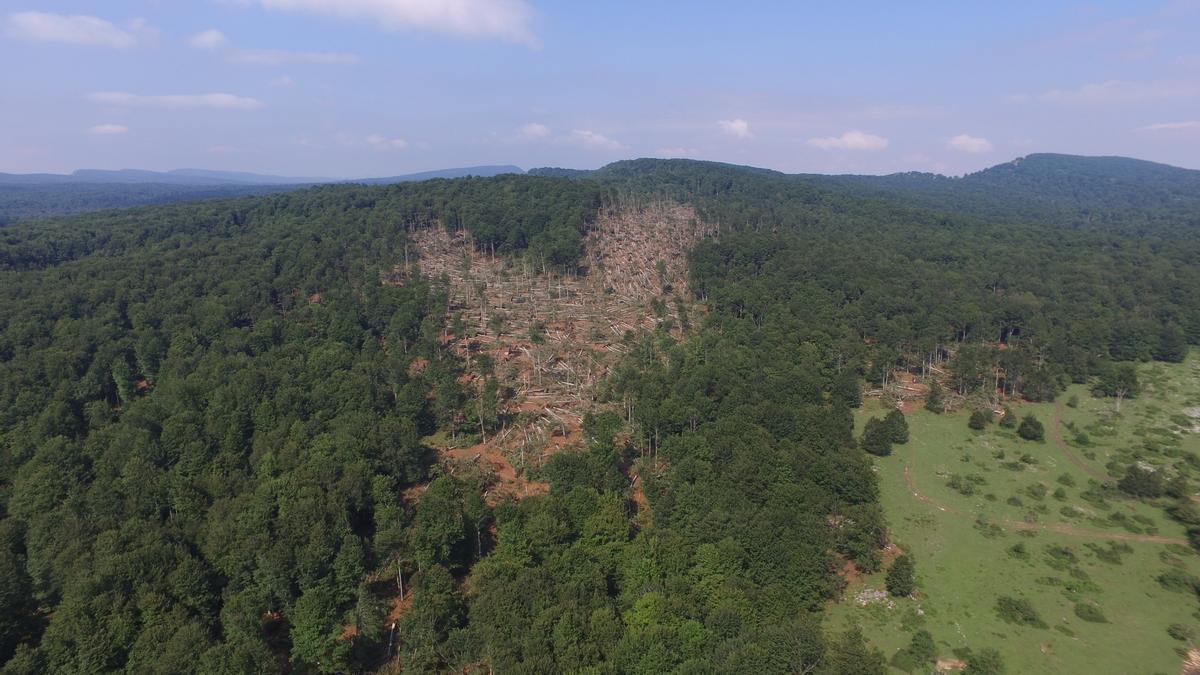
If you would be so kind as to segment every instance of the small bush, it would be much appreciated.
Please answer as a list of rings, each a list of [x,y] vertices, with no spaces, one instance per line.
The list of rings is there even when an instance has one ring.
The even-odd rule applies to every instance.
[[[964,496],[972,496],[975,492],[975,484],[972,482],[957,474],[955,474],[947,481],[946,486],[958,492]]]
[[[990,413],[980,410],[976,410],[971,415],[968,422],[969,429],[978,430],[984,430],[991,421],[992,417]]]
[[[1080,510],[1071,506],[1063,506],[1059,511],[1064,517],[1073,518],[1079,518],[1086,514]]]
[[[1196,632],[1192,627],[1182,624],[1176,623],[1170,625],[1167,630],[1168,635],[1174,639],[1185,642],[1193,642],[1196,637]]]
[[[1156,577],[1157,582],[1165,589],[1174,592],[1193,593],[1200,589],[1200,579],[1184,571],[1177,568],[1171,568]]]
[[[1064,486],[1071,487],[1076,487],[1076,482],[1074,478],[1071,474],[1067,473],[1063,473],[1057,478],[1057,482]]]
[[[1010,623],[1038,628],[1047,628],[1047,624],[1043,621],[1031,604],[1027,600],[1008,596],[1002,596],[997,599],[996,610],[1001,619]]]
[[[1027,548],[1023,542],[1019,542],[1007,549],[1009,556],[1019,560],[1027,560],[1030,558],[1030,554]]]
[[[1107,623],[1107,619],[1098,607],[1089,603],[1076,603],[1074,610],[1076,616],[1085,621],[1093,623]]]
[[[1065,546],[1052,545],[1047,547],[1045,551],[1046,557],[1046,562],[1051,568],[1062,571],[1078,562],[1078,557],[1073,550]]]
[[[1165,492],[1166,487],[1159,472],[1152,469],[1144,469],[1135,463],[1127,468],[1125,476],[1118,483],[1118,487],[1124,492],[1136,497],[1153,498],[1161,497]]]
[[[1106,547],[1092,542],[1084,545],[1095,554],[1097,558],[1106,563],[1118,565],[1122,563],[1122,555],[1131,553],[1133,549],[1127,543],[1110,541]]]

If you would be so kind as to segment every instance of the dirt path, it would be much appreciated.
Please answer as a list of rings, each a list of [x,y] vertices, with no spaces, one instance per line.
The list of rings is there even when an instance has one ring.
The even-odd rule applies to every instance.
[[[1028,531],[1043,531],[1080,537],[1146,543],[1190,545],[1188,541],[1184,539],[1154,535],[1140,535],[1131,533],[1111,532],[1078,528],[1068,523],[1042,524],[1004,518],[993,522],[1015,530]],[[906,487],[913,498],[941,511],[957,517],[975,517],[974,515],[955,509],[919,492],[916,488],[911,467],[906,465],[902,471]]]
[[[1073,451],[1062,436],[1062,426],[1063,404],[1059,400],[1055,405],[1050,425],[1050,435],[1053,443],[1072,465],[1102,483],[1111,482],[1111,477],[1090,464],[1082,457]]]

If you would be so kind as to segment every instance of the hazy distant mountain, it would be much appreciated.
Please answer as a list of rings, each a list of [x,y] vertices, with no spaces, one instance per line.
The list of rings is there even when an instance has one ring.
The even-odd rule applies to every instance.
[[[292,177],[241,172],[197,169],[180,169],[164,172],[130,169],[113,170],[81,169],[69,174],[12,174],[0,173],[0,184],[12,184],[33,185],[79,183],[94,184],[136,184],[232,186],[237,185],[305,185],[348,182],[370,184],[383,184],[426,180],[437,178],[456,178],[468,176],[488,177],[508,173],[523,174],[522,168],[510,165],[496,165],[453,168],[385,177],[372,177],[353,179],[341,179],[325,177]]]
[[[237,172],[214,171],[195,169],[184,169],[162,172],[132,169],[111,170],[81,169],[69,174],[10,174],[0,173],[0,184],[20,185],[73,184],[147,184],[170,185],[206,185],[210,186],[308,184],[333,181],[333,179],[313,178],[296,178]]]
[[[387,177],[359,179],[338,182],[349,182],[369,184],[382,184],[418,181],[441,178],[448,179],[472,176],[481,177],[489,177],[506,174],[525,174],[524,170],[514,165],[485,165],[479,166],[438,170]]]
[[[523,169],[510,165],[455,168],[385,177],[352,180],[314,177],[288,177],[241,172],[188,169],[159,172],[140,170],[79,170],[67,175],[55,174],[0,174],[0,225],[25,218],[73,214],[99,210],[176,202],[217,199],[287,191],[318,184],[341,183],[388,184],[470,176],[488,177],[508,173],[523,174]]]
[[[528,174],[582,180],[635,181],[652,176],[661,191],[670,185],[682,193],[692,190],[698,175],[710,176],[719,185],[732,185],[742,177],[794,181],[856,197],[900,199],[914,205],[1007,221],[1052,219],[1066,226],[1106,226],[1137,227],[1155,222],[1200,223],[1200,171],[1122,157],[1088,157],[1054,154],[1034,154],[960,177],[914,172],[878,176],[854,175],[787,174],[755,167],[682,159],[641,159],[617,161],[595,170],[534,168]],[[186,169],[164,172],[133,170],[80,170],[68,175],[46,174],[0,174],[0,223],[17,219],[140,205],[238,196],[295,189],[325,183],[388,184],[470,176],[489,177],[504,174],[525,174],[521,168],[509,164],[446,169],[385,177],[349,179],[277,176],[238,172]]]

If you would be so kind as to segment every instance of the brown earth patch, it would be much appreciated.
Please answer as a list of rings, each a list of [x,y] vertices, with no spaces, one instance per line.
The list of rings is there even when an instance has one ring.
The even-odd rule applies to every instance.
[[[1181,675],[1200,675],[1200,647],[1193,647],[1188,649],[1181,668]]]
[[[935,665],[936,670],[939,672],[951,672],[964,670],[968,664],[964,661],[960,659],[938,659]]]
[[[686,253],[698,239],[714,234],[715,228],[704,226],[690,207],[658,203],[635,210],[602,210],[585,238],[585,254],[579,270],[557,269],[537,259],[495,255],[477,249],[465,230],[450,232],[439,226],[413,232],[414,254],[407,265],[393,269],[384,283],[402,284],[416,273],[445,286],[449,307],[441,340],[466,361],[469,371],[459,381],[470,390],[483,386],[475,365],[482,355],[489,357],[502,389],[512,393],[502,402],[502,428],[465,447],[452,439],[437,451],[450,471],[476,465],[496,478],[486,498],[493,503],[507,497],[521,498],[546,492],[548,485],[527,479],[526,470],[539,466],[556,453],[583,444],[582,416],[596,405],[592,392],[626,351],[623,340],[626,333],[657,329],[663,321],[670,321],[674,335],[682,336],[680,308],[699,321],[704,308],[675,298],[687,298]],[[645,501],[638,481],[633,481],[634,502]],[[461,336],[450,330],[457,323]]]

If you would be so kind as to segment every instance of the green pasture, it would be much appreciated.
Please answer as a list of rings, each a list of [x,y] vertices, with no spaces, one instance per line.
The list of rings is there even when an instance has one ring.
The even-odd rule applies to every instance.
[[[1117,414],[1113,398],[1093,398],[1085,386],[1073,386],[1054,404],[1025,404],[1012,407],[1017,418],[1032,413],[1046,426],[1046,440],[1032,443],[993,422],[983,432],[968,429],[969,410],[940,415],[918,410],[908,415],[911,440],[875,462],[893,542],[916,557],[919,589],[913,598],[864,601],[864,590],[883,588],[884,574],[869,575],[849,585],[828,616],[831,629],[853,622],[861,623],[869,640],[891,658],[919,628],[932,632],[941,659],[961,657],[963,648],[995,648],[1002,653],[1009,673],[1178,673],[1187,642],[1168,635],[1168,627],[1178,623],[1175,633],[1200,632],[1200,604],[1185,575],[1200,575],[1200,558],[1184,543],[1187,533],[1162,510],[1173,500],[1143,504],[1101,484],[1104,477],[1120,478],[1126,464],[1136,461],[1188,479],[1192,492],[1200,485],[1200,467],[1189,458],[1200,454],[1197,409],[1200,405],[1200,358],[1194,356],[1183,364],[1147,364],[1139,370],[1144,392],[1123,402]],[[1002,618],[996,606],[1001,597],[1028,601],[1043,626],[1013,623]],[[887,411],[870,402],[860,412],[859,423]],[[1106,622],[1085,621],[1079,613],[1095,618],[1082,604],[1099,610]]]

